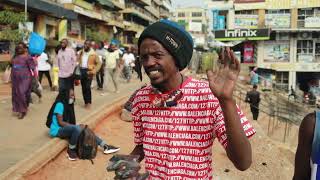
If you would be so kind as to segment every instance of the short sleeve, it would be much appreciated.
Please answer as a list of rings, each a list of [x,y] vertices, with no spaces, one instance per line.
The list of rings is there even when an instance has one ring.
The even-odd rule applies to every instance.
[[[132,107],[133,107],[131,112],[133,120],[134,132],[134,141],[136,145],[141,145],[143,141],[144,132],[143,129],[142,125],[142,121],[138,113],[139,112],[139,108],[134,98],[132,105]]]
[[[215,122],[214,126],[214,130],[215,134],[219,141],[221,145],[225,148],[227,147],[227,137],[225,123],[223,113],[221,108],[220,105],[219,105],[214,114],[214,122]],[[247,137],[249,138],[255,134],[256,132],[240,108],[237,105],[237,111],[240,117],[241,124],[244,131]]]
[[[63,115],[64,107],[62,103],[60,102],[58,102],[55,107],[54,111],[54,115],[55,114]]]

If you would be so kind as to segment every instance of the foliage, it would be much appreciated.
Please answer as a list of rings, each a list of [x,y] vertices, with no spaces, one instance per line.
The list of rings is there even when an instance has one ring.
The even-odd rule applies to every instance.
[[[111,39],[110,34],[106,32],[99,32],[95,29],[91,28],[86,28],[86,39],[88,39],[93,40],[97,42],[98,41],[108,41],[108,43]]]
[[[18,30],[18,26],[19,22],[24,22],[24,13],[22,12],[16,12],[11,9],[5,9],[0,11],[0,23],[1,27],[0,34],[0,40],[6,40],[15,42],[23,40],[22,39],[22,33]]]
[[[10,9],[5,9],[1,11],[0,12],[0,24],[10,25],[14,25],[15,26],[19,24],[19,22],[24,22],[24,12],[15,12]]]

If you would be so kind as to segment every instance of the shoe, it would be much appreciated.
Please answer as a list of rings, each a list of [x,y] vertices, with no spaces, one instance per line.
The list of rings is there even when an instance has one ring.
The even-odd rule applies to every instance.
[[[114,153],[120,150],[120,149],[121,148],[110,145],[105,145],[104,148],[104,154],[109,154]]]
[[[23,119],[25,117],[26,113],[23,112],[18,114],[18,119]]]
[[[89,109],[87,110],[91,109],[91,104],[87,103],[89,104],[85,104],[85,109]]]
[[[71,149],[68,148],[67,152],[67,156],[70,161],[74,161],[77,160],[78,156],[77,157],[77,152],[75,150]]]

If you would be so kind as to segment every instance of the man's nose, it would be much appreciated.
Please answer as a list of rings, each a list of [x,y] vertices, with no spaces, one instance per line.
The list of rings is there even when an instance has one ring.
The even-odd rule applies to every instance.
[[[154,66],[156,63],[156,59],[154,57],[150,56],[146,57],[143,61],[143,66],[147,67]]]

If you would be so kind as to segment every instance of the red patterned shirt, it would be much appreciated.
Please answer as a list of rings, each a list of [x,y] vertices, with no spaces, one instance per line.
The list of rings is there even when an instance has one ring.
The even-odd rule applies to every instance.
[[[197,80],[189,78],[180,86],[184,96],[178,102],[177,106],[171,107],[157,107],[150,101],[152,89],[152,87],[148,86],[138,91],[133,103],[132,113],[134,121],[134,140],[137,145],[143,144],[145,158],[146,170],[150,172],[150,179],[212,179],[212,143],[216,137],[219,141],[226,149],[227,145],[227,138],[223,113],[218,100],[212,93],[207,82]],[[240,115],[242,126],[247,137],[252,136],[256,132],[238,107],[238,114]]]

